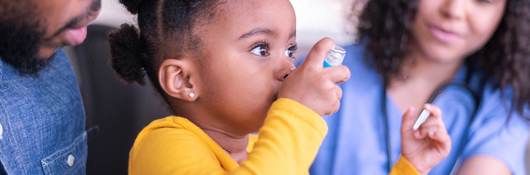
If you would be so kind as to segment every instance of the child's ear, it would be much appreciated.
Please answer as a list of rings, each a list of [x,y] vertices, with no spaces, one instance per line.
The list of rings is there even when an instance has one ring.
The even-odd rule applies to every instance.
[[[169,96],[185,101],[194,101],[198,98],[198,94],[196,90],[194,90],[194,86],[190,79],[192,73],[192,69],[188,63],[184,60],[178,59],[173,59],[169,58],[164,60],[161,64],[158,73],[158,77],[161,87]]]

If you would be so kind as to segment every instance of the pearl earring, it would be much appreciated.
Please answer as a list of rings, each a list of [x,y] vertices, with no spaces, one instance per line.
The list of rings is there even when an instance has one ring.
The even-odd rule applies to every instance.
[[[191,92],[188,94],[190,98],[195,98],[196,94],[193,92]]]

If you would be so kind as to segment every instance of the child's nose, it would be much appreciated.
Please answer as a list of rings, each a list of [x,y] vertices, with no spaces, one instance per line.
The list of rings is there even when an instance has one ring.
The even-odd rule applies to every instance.
[[[279,63],[275,71],[275,76],[278,81],[284,81],[295,68],[293,61],[290,59],[281,58],[280,60],[279,58]]]

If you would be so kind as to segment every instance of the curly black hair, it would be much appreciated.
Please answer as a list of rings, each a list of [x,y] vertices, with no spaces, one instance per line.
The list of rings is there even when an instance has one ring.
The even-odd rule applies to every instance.
[[[160,93],[163,94],[157,76],[158,67],[164,58],[174,58],[178,59],[180,54],[186,51],[199,51],[200,43],[200,38],[194,35],[194,30],[200,19],[213,16],[215,12],[215,8],[220,0],[119,0],[127,9],[131,13],[137,15],[138,27],[130,24],[122,24],[120,29],[109,34],[109,39],[111,48],[112,62],[112,66],[121,78],[130,83],[138,83],[144,86],[145,82],[144,77],[146,75]]]
[[[505,13],[497,29],[485,46],[466,58],[466,64],[471,65],[477,65],[476,70],[483,72],[486,80],[495,83],[502,90],[511,88],[513,93],[512,96],[512,108],[520,114],[524,115],[525,108],[530,106],[530,0],[507,0]],[[358,19],[352,19],[357,23],[358,37],[359,41],[366,41],[367,54],[365,58],[370,59],[368,60],[383,77],[386,83],[392,78],[401,77],[401,69],[407,49],[411,34],[411,29],[413,21],[418,9],[418,0],[366,0],[355,3],[352,10],[352,16],[358,14]],[[365,6],[360,9],[359,6]]]

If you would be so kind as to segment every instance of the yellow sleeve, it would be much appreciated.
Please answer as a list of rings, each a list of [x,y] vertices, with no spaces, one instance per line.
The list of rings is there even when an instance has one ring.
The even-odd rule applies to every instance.
[[[400,158],[393,167],[390,173],[390,175],[420,175],[420,174],[415,168],[405,157],[401,156]]]
[[[221,165],[210,148],[201,143],[200,139],[190,132],[184,129],[166,128],[157,128],[144,137],[141,144],[136,145],[134,157],[130,158],[129,167],[129,175],[155,174],[160,175],[170,174],[175,175],[182,175],[186,174],[195,175],[229,174],[240,175],[252,174],[273,175],[292,175],[307,174],[311,164],[327,131],[327,126],[323,118],[310,109],[295,101],[287,99],[278,99],[271,107],[269,111],[252,150],[245,161],[241,162],[240,166],[228,172]]]
[[[254,146],[253,151],[249,153],[248,159],[241,164],[240,168],[233,172],[235,174],[264,174],[279,175],[283,174],[290,175],[308,174],[309,168],[314,159],[322,141],[327,133],[327,126],[322,117],[310,109],[293,100],[287,99],[278,99],[272,106],[264,123],[264,125],[259,132],[258,139]]]

